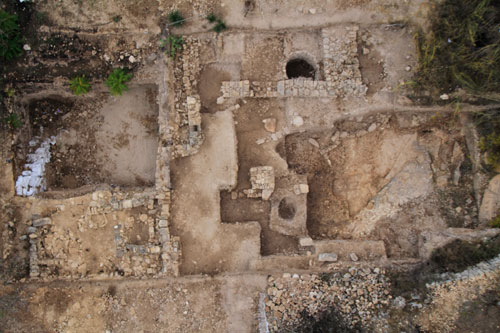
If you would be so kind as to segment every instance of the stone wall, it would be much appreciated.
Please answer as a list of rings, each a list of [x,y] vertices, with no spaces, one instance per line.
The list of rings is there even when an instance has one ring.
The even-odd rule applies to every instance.
[[[30,277],[46,279],[56,278],[110,278],[124,276],[136,277],[179,276],[178,266],[181,253],[179,239],[170,235],[168,219],[170,218],[170,191],[157,196],[154,190],[146,190],[142,192],[123,192],[97,191],[91,194],[89,200],[84,200],[87,204],[84,214],[76,220],[77,228],[67,228],[55,211],[52,217],[39,218],[33,215],[27,236],[30,244],[29,257]],[[101,246],[104,250],[92,260],[85,256],[85,252],[94,245],[85,240],[85,233],[96,232],[104,235],[94,242],[112,239],[114,243]],[[139,227],[148,229],[148,237],[138,244],[132,231]],[[75,203],[73,199],[67,199],[67,204],[56,205],[60,213],[65,211],[65,207]],[[90,268],[97,262],[105,263],[98,272]],[[134,213],[136,209],[142,209],[143,213]],[[105,250],[115,248],[111,253]]]
[[[357,36],[359,28],[353,25],[341,28],[337,27],[321,29],[322,43],[321,47],[323,55],[322,64],[323,70],[322,74],[323,80],[315,80],[303,78],[263,82],[257,81],[223,81],[221,88],[223,98],[264,98],[307,97],[316,98],[320,97],[343,98],[348,96],[363,97],[367,91],[367,86],[363,84],[359,66]]]
[[[184,41],[183,49],[174,61],[172,70],[173,76],[173,88],[174,100],[172,117],[170,117],[170,130],[172,135],[169,139],[173,149],[171,153],[173,158],[178,157],[188,156],[196,153],[203,142],[203,135],[201,129],[201,103],[200,98],[197,92],[198,79],[200,72],[200,47],[202,42],[198,39],[193,37],[187,37]]]

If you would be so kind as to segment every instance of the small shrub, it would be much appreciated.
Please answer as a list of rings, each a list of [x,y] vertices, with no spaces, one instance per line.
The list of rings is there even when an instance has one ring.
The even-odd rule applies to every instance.
[[[22,122],[17,114],[11,114],[4,119],[4,120],[11,128],[16,129],[20,128],[23,124],[23,122]]]
[[[15,92],[15,89],[10,87],[5,89],[5,93],[7,97],[11,97],[14,96]]]
[[[108,77],[105,82],[106,86],[110,89],[110,93],[113,95],[122,95],[123,91],[128,91],[128,87],[125,83],[130,81],[132,78],[132,73],[127,73],[124,69],[120,68],[115,68]]]
[[[215,32],[219,33],[226,29],[227,28],[225,24],[222,20],[218,19],[217,18],[217,22],[213,29]]]
[[[3,10],[0,10],[0,57],[6,60],[11,60],[17,57],[22,53],[22,48],[21,50],[23,40],[21,36],[17,16],[15,15],[11,15]]]
[[[486,153],[486,163],[495,169],[500,166],[500,133],[490,133],[488,136],[482,137],[479,143],[479,146],[482,152]]]
[[[477,113],[474,118],[479,133],[481,138],[479,143],[479,147],[486,156],[485,163],[493,169],[500,169],[500,119],[499,114],[500,110],[492,110],[484,112]]]
[[[176,54],[177,50],[181,50],[184,42],[182,36],[177,36],[169,35],[165,44],[168,44],[169,56],[172,58],[174,58]]]
[[[185,19],[180,13],[178,10],[177,10],[170,13],[169,12],[168,19],[171,25],[177,27],[184,25]]]
[[[122,17],[119,15],[115,15],[117,16],[113,16],[112,21],[113,19],[113,22],[117,23],[121,21]]]
[[[75,95],[78,95],[85,94],[90,90],[91,86],[89,82],[86,78],[85,76],[77,76],[70,80],[70,88]]]
[[[205,18],[211,23],[212,23],[216,22],[217,18],[215,15],[216,14],[211,13]]]
[[[500,228],[500,214],[498,215],[489,223],[490,227],[495,228]]]

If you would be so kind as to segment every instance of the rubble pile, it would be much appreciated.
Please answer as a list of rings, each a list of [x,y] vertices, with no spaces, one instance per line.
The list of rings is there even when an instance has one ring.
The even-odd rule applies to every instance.
[[[338,96],[342,97],[351,95],[360,97],[365,95],[368,89],[363,83],[359,66],[357,37],[359,28],[358,26],[353,25],[345,27],[345,31],[335,28],[328,28],[322,29],[323,47],[323,62],[325,77],[328,86],[334,88]]]
[[[368,327],[371,321],[380,315],[390,303],[391,298],[389,291],[390,284],[383,269],[357,268],[351,267],[347,272],[326,273],[321,275],[295,274],[286,273],[281,277],[268,277],[266,312],[271,331],[283,330],[300,326],[303,311],[315,318],[319,317],[321,313],[333,307],[346,321],[351,328],[359,324],[363,327]]]

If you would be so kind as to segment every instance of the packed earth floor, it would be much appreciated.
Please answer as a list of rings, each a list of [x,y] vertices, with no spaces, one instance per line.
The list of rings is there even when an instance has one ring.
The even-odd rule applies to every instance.
[[[481,105],[447,103],[447,95],[437,102],[404,90],[419,65],[414,35],[426,26],[435,1],[413,0],[245,1],[201,0],[91,1],[47,0],[30,2],[0,1],[2,9],[17,11],[26,36],[21,60],[4,65],[3,79],[12,93],[1,105],[23,121],[17,130],[2,129],[0,213],[0,332],[492,332],[500,330],[500,229],[488,226],[500,207],[500,176],[482,167],[483,157],[475,114],[486,108]],[[123,95],[111,96],[104,83],[109,72],[114,68],[125,68],[134,75]],[[93,85],[87,94],[76,96],[70,92],[67,81],[76,75],[85,75]],[[206,17],[211,12],[223,20],[228,29],[216,33]],[[188,18],[180,28],[168,23],[168,15],[176,9]],[[182,46],[172,51],[168,36],[182,36]]]

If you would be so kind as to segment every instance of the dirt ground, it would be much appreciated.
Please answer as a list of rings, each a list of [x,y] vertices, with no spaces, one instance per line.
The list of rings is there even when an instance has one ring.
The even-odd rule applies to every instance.
[[[227,331],[254,332],[256,328],[254,313],[257,306],[258,292],[264,289],[266,284],[266,276],[246,275],[211,278],[186,278],[173,280],[127,281],[108,281],[85,283],[54,283],[44,286],[26,286],[2,288],[0,296],[0,309],[3,320],[3,327],[11,327],[16,331],[42,331],[46,332],[61,331],[145,331],[168,332],[203,331]]]
[[[180,236],[183,247],[183,254],[184,258],[181,268],[182,274],[215,274],[222,271],[244,271],[248,269],[250,260],[257,258],[260,252],[260,226],[256,223],[249,222],[238,224],[223,224],[221,220],[219,192],[223,189],[231,189],[235,186],[237,171],[236,140],[234,129],[232,114],[226,111],[216,113],[212,115],[206,114],[202,117],[206,135],[206,140],[198,154],[175,161],[172,166],[172,183],[176,189],[172,209],[172,234]]]
[[[54,95],[35,99],[28,104],[29,116],[31,126],[24,137],[20,136],[16,161],[17,175],[21,174],[27,151],[25,143],[34,136],[48,137],[56,135],[56,145],[53,154],[55,158],[47,166],[47,181],[49,190],[73,189],[86,185],[105,183],[127,186],[145,186],[154,184],[158,136],[156,90],[154,86],[133,87],[120,98],[100,96],[95,102],[84,99],[65,99]],[[39,132],[42,125],[43,133]]]
[[[0,2],[2,8],[18,11],[26,46],[19,62],[0,63],[1,115],[16,113],[23,124],[16,130],[6,121],[0,123],[0,331],[101,332],[266,332],[269,316],[287,323],[287,304],[308,317],[313,326],[321,319],[315,301],[334,303],[333,313],[348,313],[342,321],[371,314],[377,320],[366,331],[488,332],[498,330],[498,267],[479,265],[472,277],[459,278],[437,291],[425,285],[399,293],[377,280],[387,269],[402,273],[434,264],[436,250],[455,241],[470,242],[470,257],[477,255],[474,246],[498,234],[479,219],[483,195],[492,175],[485,171],[471,115],[478,106],[449,104],[419,105],[427,96],[409,96],[405,89],[418,67],[414,33],[426,29],[427,15],[435,6],[427,0],[239,1],[101,1],[46,0],[30,4],[10,1]],[[15,180],[31,166],[28,156],[38,150],[38,143],[52,136],[56,137],[43,171],[48,191],[26,198],[15,195]],[[121,67],[134,74],[122,96],[110,96],[104,82],[111,69]],[[67,81],[76,75],[85,75],[93,85],[88,95],[75,96],[69,90]],[[183,48],[173,58],[161,52],[169,35],[183,36]],[[205,17],[211,12],[224,21],[228,29],[216,34]],[[182,27],[168,26],[168,14],[177,9],[188,19]],[[371,297],[375,283],[382,296]],[[251,168],[267,170],[251,177]],[[342,302],[335,303],[335,295],[343,295]],[[252,186],[267,186],[252,193]],[[488,250],[488,260],[498,255]],[[302,295],[300,305],[292,295]],[[274,332],[284,328],[269,327]]]

